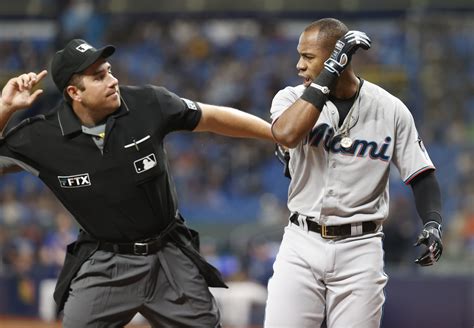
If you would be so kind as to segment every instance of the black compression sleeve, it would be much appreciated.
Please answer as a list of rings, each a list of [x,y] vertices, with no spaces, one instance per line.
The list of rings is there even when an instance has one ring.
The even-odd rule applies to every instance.
[[[441,214],[441,194],[439,184],[433,170],[423,173],[415,178],[410,184],[413,190],[417,211],[424,224],[430,221],[435,221],[441,224],[442,219]]]

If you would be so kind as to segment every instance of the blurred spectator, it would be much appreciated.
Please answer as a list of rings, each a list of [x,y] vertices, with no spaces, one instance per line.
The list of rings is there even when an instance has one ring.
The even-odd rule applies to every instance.
[[[246,270],[248,277],[251,281],[260,283],[261,285],[266,286],[269,279],[273,273],[273,263],[274,263],[279,243],[264,239],[257,238],[249,241],[248,250],[246,256]]]
[[[472,202],[469,207],[465,211],[462,215],[462,219],[463,221],[461,231],[461,235],[463,243],[464,249],[466,250],[466,254],[468,258],[474,261],[474,205]]]
[[[50,268],[54,274],[54,276],[57,276],[63,264],[67,245],[75,241],[78,232],[72,219],[69,213],[65,211],[59,211],[55,217],[55,224],[53,229],[49,230],[44,239],[40,251],[40,259],[42,264]]]
[[[104,16],[100,15],[96,9],[94,0],[68,0],[67,2],[59,1],[59,5],[62,7],[59,15],[60,29],[59,39],[66,42],[71,39],[80,37],[80,38],[88,40],[93,44],[97,44],[101,42],[105,25],[105,20]]]
[[[14,186],[7,186],[2,193],[0,207],[0,223],[8,227],[14,228],[16,226],[27,223],[31,218],[29,209],[18,199],[18,194],[15,190]]]
[[[454,217],[453,221],[446,231],[446,239],[451,247],[446,250],[452,260],[453,259],[459,261],[464,261],[467,265],[472,267],[472,263],[474,263],[474,201],[470,201],[472,202],[465,208],[459,211],[459,213]]]
[[[390,205],[389,218],[385,221],[383,229],[385,235],[383,239],[383,245],[385,252],[385,261],[388,266],[404,266],[411,265],[416,256],[413,255],[414,250],[412,246],[416,239],[415,233],[420,228],[416,226],[420,224],[414,214],[413,201],[405,194],[399,194],[394,196]]]
[[[37,314],[38,292],[38,283],[41,278],[41,270],[35,267],[35,252],[33,243],[25,238],[15,238],[10,244],[7,250],[6,258],[10,269],[5,278],[8,282],[6,290],[2,290],[8,297],[8,313],[25,316],[34,316]]]

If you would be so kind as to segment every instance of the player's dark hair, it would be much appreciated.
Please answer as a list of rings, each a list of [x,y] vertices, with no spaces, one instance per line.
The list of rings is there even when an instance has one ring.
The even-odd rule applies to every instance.
[[[325,18],[315,21],[310,24],[305,28],[304,32],[318,31],[322,38],[329,42],[334,43],[348,32],[348,28],[345,24],[338,20],[334,18]]]
[[[86,89],[85,88],[83,81],[83,75],[79,74],[73,74],[67,84],[67,86],[72,85],[76,87],[80,90],[82,91]],[[66,87],[63,92],[63,96],[65,101],[69,104],[71,105],[72,103],[72,99],[66,91],[67,87]]]

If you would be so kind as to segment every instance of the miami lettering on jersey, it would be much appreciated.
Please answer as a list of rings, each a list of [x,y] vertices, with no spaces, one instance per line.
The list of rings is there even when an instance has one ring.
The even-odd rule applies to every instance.
[[[334,136],[334,129],[327,124],[321,124],[312,130],[304,143],[316,147],[320,145],[321,141],[323,141],[323,146],[326,151],[336,153],[341,153],[345,155],[351,155],[361,157],[366,157],[367,155],[372,159],[377,159],[388,162],[391,158],[386,153],[392,139],[390,136],[386,136],[383,143],[380,147],[376,141],[370,141],[362,139],[355,139],[352,144],[351,147],[347,148],[342,147],[340,143],[341,139],[341,136]]]

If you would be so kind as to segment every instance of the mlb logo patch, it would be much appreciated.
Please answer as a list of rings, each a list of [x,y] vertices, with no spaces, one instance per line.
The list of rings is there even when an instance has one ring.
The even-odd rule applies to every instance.
[[[187,107],[192,110],[197,110],[197,108],[196,104],[192,101],[188,99],[184,98],[181,98],[186,104]]]
[[[156,156],[152,153],[142,158],[135,161],[134,162],[134,166],[137,173],[142,173],[146,171],[151,169],[157,165]]]
[[[59,181],[62,188],[77,188],[82,187],[91,186],[91,183],[90,178],[88,173],[84,173],[84,174],[73,175],[69,176],[58,176]]]
[[[88,50],[93,48],[92,46],[86,43],[84,43],[76,47],[76,51],[77,50],[83,53],[87,51]]]

